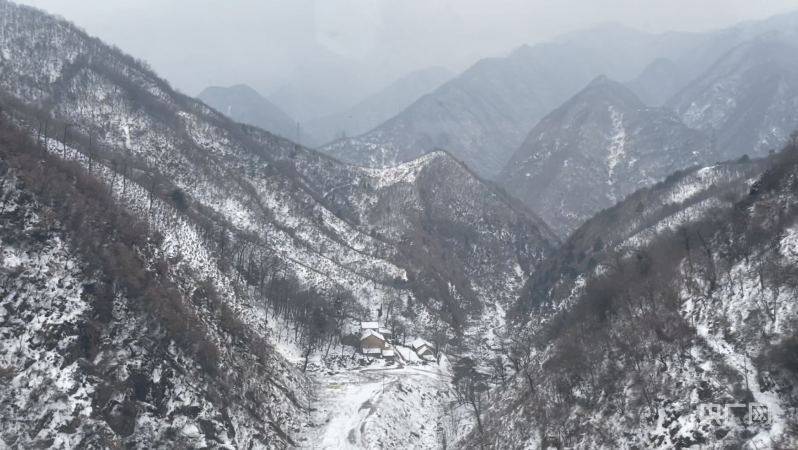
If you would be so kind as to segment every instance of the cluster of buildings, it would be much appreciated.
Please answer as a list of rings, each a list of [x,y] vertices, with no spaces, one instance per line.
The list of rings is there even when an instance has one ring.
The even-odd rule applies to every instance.
[[[361,350],[364,355],[392,360],[396,358],[404,358],[401,354],[397,352],[392,342],[392,333],[388,328],[380,326],[378,322],[361,322],[361,335],[360,342]],[[410,348],[417,354],[420,359],[427,361],[434,361],[436,358],[434,346],[425,340],[419,338],[410,343]]]

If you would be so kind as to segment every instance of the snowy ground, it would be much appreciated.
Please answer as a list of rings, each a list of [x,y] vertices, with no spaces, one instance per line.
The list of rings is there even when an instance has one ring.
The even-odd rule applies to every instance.
[[[435,363],[405,365],[401,363],[388,364],[380,359],[365,367],[335,372],[331,371],[321,371],[312,375],[317,383],[316,398],[298,443],[301,448],[318,449],[375,448],[441,448],[444,442],[452,442],[454,436],[452,431],[458,428],[451,415],[455,400],[448,365],[444,357],[440,365]]]

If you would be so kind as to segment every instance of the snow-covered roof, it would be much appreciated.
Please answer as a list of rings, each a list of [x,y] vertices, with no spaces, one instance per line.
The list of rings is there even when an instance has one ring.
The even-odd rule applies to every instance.
[[[365,329],[361,335],[361,340],[363,340],[369,337],[370,336],[374,336],[383,341],[385,341],[386,340],[384,336],[380,333],[372,329]]]
[[[425,346],[431,348],[429,349],[434,349],[434,347],[432,344],[425,340],[420,338],[416,338],[411,344],[411,347],[416,351]]]
[[[385,357],[391,357],[395,356],[395,353],[393,349],[383,349],[382,351],[382,355]]]
[[[380,328],[378,322],[361,322],[361,329],[364,330],[370,329],[377,330]]]
[[[376,354],[378,355],[382,353],[382,350],[379,348],[363,348],[362,351],[365,354]]]
[[[391,330],[385,327],[380,327],[379,330],[380,333],[385,334],[392,334]]]

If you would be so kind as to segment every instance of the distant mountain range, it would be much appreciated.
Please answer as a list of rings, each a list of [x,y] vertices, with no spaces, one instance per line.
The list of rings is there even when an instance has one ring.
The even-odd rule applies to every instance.
[[[420,97],[432,91],[454,75],[446,68],[434,67],[413,72],[397,80],[378,92],[369,96],[355,105],[342,111],[303,123],[298,122],[252,88],[245,85],[238,85],[226,88],[218,87],[208,87],[197,97],[235,121],[259,127],[283,137],[290,138],[310,147],[316,147],[347,136],[360,134],[370,130],[399,112]]]
[[[653,106],[662,106],[674,95],[682,89],[689,81],[683,70],[676,63],[669,59],[663,58],[658,58],[646,67],[643,72],[634,79],[626,84],[646,105]]]
[[[777,38],[763,37],[741,44],[724,54],[704,73],[665,102],[666,107],[648,108],[628,89],[615,82],[594,83],[541,121],[532,131],[498,178],[507,190],[521,199],[564,237],[590,216],[622,199],[639,188],[653,184],[674,171],[695,164],[703,164],[737,158],[743,155],[761,156],[786,144],[789,134],[798,128],[798,48]],[[679,71],[673,63],[658,59],[628,86],[644,93],[656,92],[656,86],[662,86],[662,92],[673,91],[675,77],[666,74]],[[653,99],[649,96],[650,103],[662,103],[662,96]],[[658,79],[667,80],[663,86]]]
[[[388,166],[413,159],[436,148],[446,149],[481,175],[489,177],[498,173],[534,123],[574,93],[596,75],[610,69],[602,57],[567,44],[548,44],[534,47],[522,47],[506,57],[482,60],[454,79],[418,100],[396,116],[363,135],[341,140],[325,146],[322,150],[343,160],[357,164],[380,167]]]
[[[322,150],[343,160],[362,165],[382,167],[409,160],[437,148],[446,149],[482,176],[492,178],[499,174],[537,122],[578,92],[592,79],[602,74],[619,81],[629,80],[628,85],[647,105],[660,106],[706,71],[721,57],[739,45],[762,36],[787,43],[796,41],[798,14],[789,14],[762,21],[745,23],[715,32],[650,34],[615,25],[606,25],[590,30],[568,34],[550,43],[521,48],[504,58],[491,58],[480,61],[460,75],[369,132],[326,145]]]

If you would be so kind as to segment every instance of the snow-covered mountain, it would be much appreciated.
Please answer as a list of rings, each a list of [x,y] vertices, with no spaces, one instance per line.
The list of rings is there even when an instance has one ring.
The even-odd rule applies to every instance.
[[[208,87],[201,92],[197,98],[218,111],[235,121],[257,127],[283,137],[291,139],[297,139],[297,122],[282,110],[262,96],[252,88],[246,85],[236,85],[229,87]],[[304,139],[301,138],[303,145],[314,146],[318,141],[306,132]]]
[[[668,102],[668,106],[676,110],[688,126],[709,131],[714,135],[718,146],[727,158],[747,153],[753,155],[763,155],[784,145],[789,135],[798,125],[798,47],[785,43],[778,39],[762,38],[742,44],[725,54],[708,70]]]
[[[717,444],[794,448],[798,442],[795,416],[798,342],[798,151],[795,140],[779,155],[704,165],[729,154],[756,153],[712,144],[711,132],[691,129],[672,110],[646,106],[628,87],[594,74],[600,69],[629,80],[645,69],[653,47],[673,63],[648,66],[649,89],[667,80],[668,66],[683,70],[685,60],[713,54],[764,26],[750,24],[695,43],[692,35],[652,36],[626,29],[571,35],[551,44],[520,49],[509,57],[483,61],[371,132],[358,140],[376,153],[352,153],[342,140],[332,152],[376,167],[355,167],[253,126],[238,123],[201,102],[176,92],[145,65],[65,22],[35,9],[0,0],[0,343],[0,447],[120,448],[460,447],[672,447]],[[717,86],[748,86],[758,75],[790,98],[792,64],[777,52],[764,52],[757,70],[746,68],[743,45],[708,70],[740,73]],[[360,320],[379,321],[394,334],[395,364],[356,353]],[[711,415],[700,406],[754,403],[773,418]],[[426,363],[404,344],[418,336],[432,341],[437,355]],[[749,105],[753,111],[790,110],[778,95],[758,95],[771,106]],[[505,168],[500,177],[523,202],[477,175]],[[512,160],[506,163],[537,117],[542,119]],[[555,233],[527,204],[556,224]]]
[[[708,137],[685,126],[676,115],[663,108],[646,107],[628,88],[605,77],[598,77],[574,97],[540,121],[498,177],[506,188],[544,218],[560,236],[565,236],[595,213],[614,204],[636,190],[652,184],[678,169],[708,159],[712,146]]]
[[[454,76],[453,72],[441,67],[433,67],[415,71],[403,76],[386,87],[362,100],[355,105],[340,112],[304,124],[303,128],[323,144],[348,136],[357,136],[367,132],[399,113],[419,98],[433,91]]]
[[[74,395],[73,384],[30,379],[26,361],[38,361],[28,349],[62,331],[54,327],[31,328],[21,344],[16,343],[23,323],[62,323],[67,337],[96,314],[78,301],[97,277],[109,285],[118,304],[96,331],[102,357],[60,361],[49,346],[35,370],[53,374],[61,367],[74,367],[75,377],[99,377],[76,396],[93,408],[74,409],[66,402],[70,415],[49,415],[46,405],[35,406],[44,416],[5,427],[2,440],[25,445],[67,438],[63,434],[77,426],[70,442],[84,442],[95,429],[111,427],[102,445],[154,446],[176,433],[191,446],[230,444],[234,447],[291,445],[298,429],[296,421],[307,408],[307,379],[296,369],[293,348],[302,348],[302,355],[319,353],[321,347],[351,338],[359,319],[379,317],[411,336],[438,336],[459,354],[490,354],[507,309],[527,279],[558,243],[541,219],[442,151],[388,170],[351,167],[256,128],[236,123],[203,104],[176,92],[140,62],[109,47],[66,22],[29,8],[2,1],[0,11],[4,27],[0,43],[0,97],[3,123],[30,136],[30,146],[15,138],[7,142],[8,152],[42,152],[44,169],[68,161],[67,180],[87,177],[129,221],[108,222],[81,211],[77,196],[58,203],[39,198],[46,189],[15,181],[38,166],[3,157],[10,171],[3,183],[3,197],[35,199],[13,208],[24,216],[3,229],[23,232],[4,248],[3,270],[23,270],[25,278],[4,275],[1,292],[3,356],[4,417],[14,417],[33,400]],[[79,222],[96,220],[131,249],[124,257],[103,259],[101,265],[80,232]],[[125,281],[134,261],[144,273],[157,274],[174,301],[159,303],[167,295],[146,289],[148,279]],[[53,301],[71,310],[53,315],[37,291],[54,293]],[[159,384],[166,364],[185,381]],[[72,260],[74,271],[54,268],[50,254],[58,252],[58,267]],[[172,322],[174,314],[202,324],[193,335],[194,322]],[[234,392],[213,390],[222,377]],[[153,311],[126,311],[139,304],[152,304]],[[157,388],[157,401],[136,386]],[[47,225],[20,228],[20,219]],[[98,424],[80,428],[86,414]],[[123,415],[125,428],[117,429],[114,420]],[[195,375],[204,366],[214,376]],[[161,315],[161,304],[177,310]],[[150,341],[157,330],[162,330],[157,344]],[[40,393],[17,389],[23,384]],[[137,230],[132,241],[127,225]]]
[[[475,430],[462,442],[476,448],[480,440],[495,448],[540,446],[668,448],[698,446],[741,446],[745,448],[794,448],[798,443],[795,414],[798,397],[795,390],[798,319],[798,225],[797,216],[798,147],[792,146],[765,161],[743,160],[681,172],[601,213],[574,233],[551,261],[552,272],[539,271],[515,312],[518,326],[508,339],[505,363],[511,379],[491,394],[490,407],[483,410],[483,435]]]

